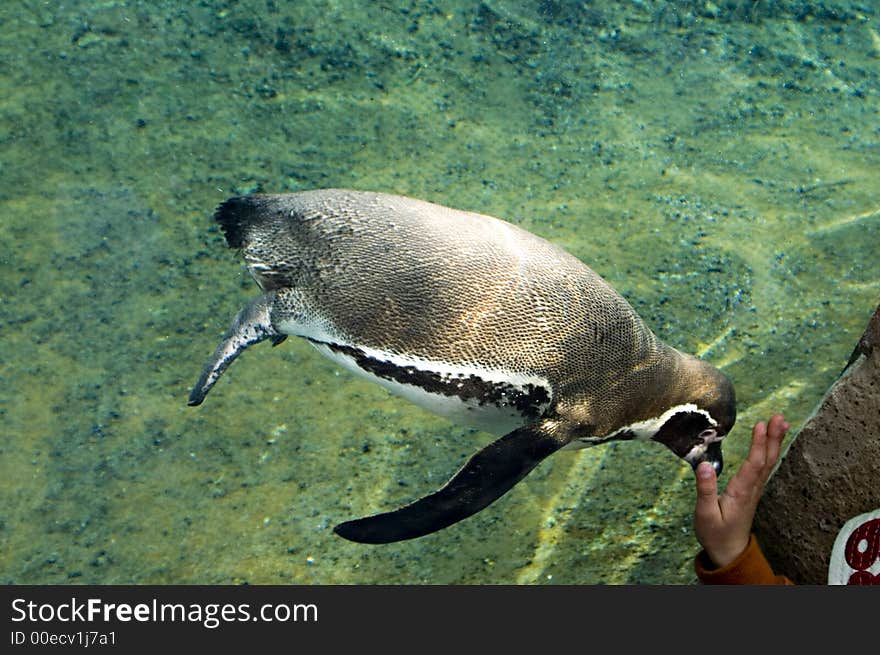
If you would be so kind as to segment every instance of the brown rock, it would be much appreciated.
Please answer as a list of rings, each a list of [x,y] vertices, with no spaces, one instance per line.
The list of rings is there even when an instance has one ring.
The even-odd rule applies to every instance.
[[[849,518],[880,507],[880,307],[878,307],[854,351],[847,368],[827,393],[814,413],[791,443],[776,471],[768,482],[755,517],[754,531],[774,571],[785,575],[798,584],[826,584],[831,551],[836,535]]]

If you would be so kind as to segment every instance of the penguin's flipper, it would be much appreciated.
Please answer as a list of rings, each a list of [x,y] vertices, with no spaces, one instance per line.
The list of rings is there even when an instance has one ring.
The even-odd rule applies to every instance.
[[[548,422],[519,428],[505,435],[473,455],[463,467],[439,490],[397,510],[342,523],[334,527],[334,532],[344,538],[355,542],[375,544],[388,543],[419,537],[447,527],[480,511],[502,496],[543,460],[569,442]]]
[[[276,346],[287,336],[278,332],[272,325],[271,314],[276,292],[272,291],[257,298],[244,307],[236,316],[211,358],[206,365],[198,381],[192,389],[187,404],[193,406],[201,404],[207,394],[233,360],[247,347],[270,338]]]

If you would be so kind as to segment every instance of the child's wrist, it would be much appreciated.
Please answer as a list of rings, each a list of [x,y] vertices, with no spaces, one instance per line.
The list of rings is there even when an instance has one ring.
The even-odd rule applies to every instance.
[[[736,542],[728,543],[719,548],[705,548],[706,553],[713,564],[718,568],[724,568],[736,560],[747,548],[750,536],[746,535],[745,539],[737,539]]]

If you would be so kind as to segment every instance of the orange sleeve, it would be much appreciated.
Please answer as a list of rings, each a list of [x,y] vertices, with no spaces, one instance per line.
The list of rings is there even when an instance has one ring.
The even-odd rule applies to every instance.
[[[704,584],[753,585],[790,585],[794,584],[786,577],[774,573],[761,550],[753,533],[744,551],[733,561],[724,567],[718,568],[714,566],[704,550],[697,555],[694,560],[695,571],[700,581]]]

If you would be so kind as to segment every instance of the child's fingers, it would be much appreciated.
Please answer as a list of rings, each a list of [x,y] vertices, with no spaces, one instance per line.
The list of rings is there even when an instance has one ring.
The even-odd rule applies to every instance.
[[[786,433],[790,426],[781,414],[777,414],[772,416],[768,425],[767,454],[767,467],[771,470],[778,459],[781,449],[781,445]]]
[[[756,502],[772,467],[767,468],[767,446],[768,442],[767,433],[767,424],[762,421],[755,424],[753,428],[750,449],[745,460],[727,485],[724,494],[738,504]]]
[[[760,479],[766,464],[767,454],[767,424],[760,420],[753,428],[752,435],[752,441],[746,459],[734,478],[740,478],[740,483],[747,486],[750,486]]]

